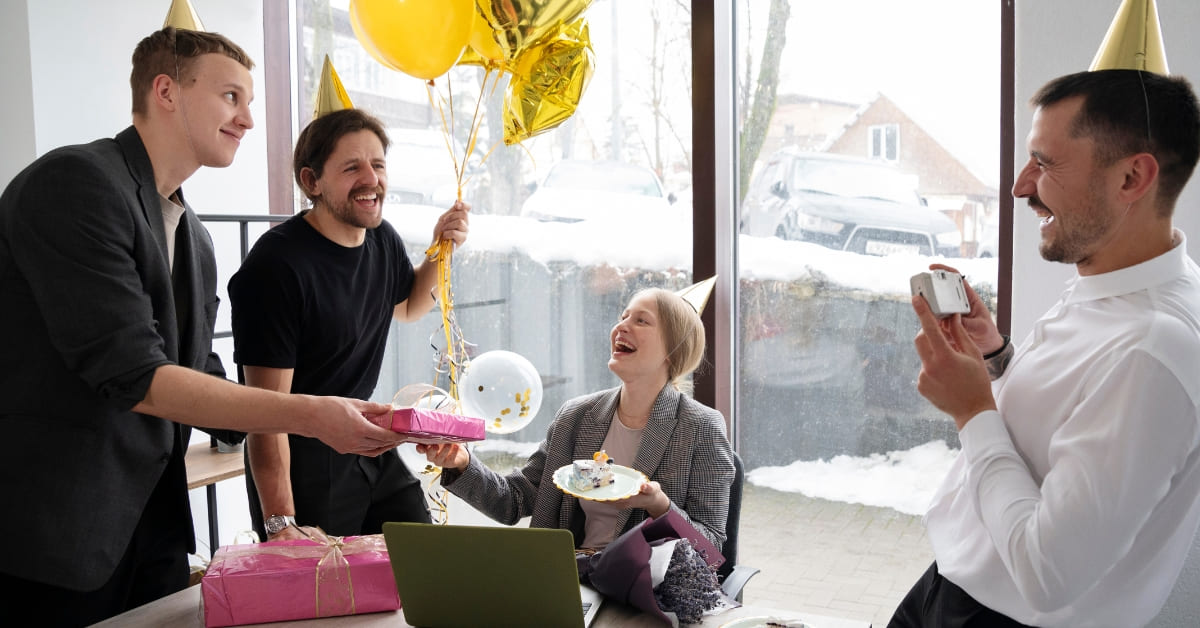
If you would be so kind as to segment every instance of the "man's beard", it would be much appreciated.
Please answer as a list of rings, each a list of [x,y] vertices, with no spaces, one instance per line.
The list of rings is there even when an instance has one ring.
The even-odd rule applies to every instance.
[[[1076,264],[1086,259],[1096,252],[1092,250],[1098,244],[1106,241],[1104,237],[1113,227],[1114,220],[1109,213],[1104,210],[1106,204],[1101,193],[1099,176],[1095,176],[1089,181],[1087,202],[1065,220],[1056,212],[1052,213],[1054,221],[1052,228],[1056,233],[1052,239],[1042,241],[1039,248],[1042,257],[1048,261]],[[1031,206],[1035,203],[1045,207],[1037,197],[1030,200]]]
[[[327,206],[332,216],[343,223],[357,228],[372,229],[378,227],[382,220],[382,204],[386,189],[380,186],[372,188],[362,188],[352,191],[348,197],[339,203],[328,203]],[[373,216],[365,217],[355,208],[354,197],[375,192],[377,210]]]

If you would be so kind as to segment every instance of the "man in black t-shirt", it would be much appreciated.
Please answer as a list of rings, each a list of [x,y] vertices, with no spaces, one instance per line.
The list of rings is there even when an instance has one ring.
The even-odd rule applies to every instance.
[[[387,181],[385,155],[389,141],[379,120],[352,107],[318,116],[301,134],[294,153],[294,176],[313,206],[260,237],[229,284],[235,347],[234,356],[246,384],[287,392],[368,399],[377,384],[391,319],[414,322],[432,309],[437,265],[427,260],[414,268],[397,233],[381,216]],[[394,452],[375,458],[340,454],[317,440],[295,435],[275,434],[247,437],[248,489],[251,512],[260,537],[275,540],[301,537],[296,524],[316,526],[333,535],[379,534],[383,521],[431,521],[421,485]],[[439,217],[433,231],[434,241],[445,237],[459,246],[467,239],[469,205],[459,202]]]

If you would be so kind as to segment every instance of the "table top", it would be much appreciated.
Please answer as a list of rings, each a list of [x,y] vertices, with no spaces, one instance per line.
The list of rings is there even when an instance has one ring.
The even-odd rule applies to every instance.
[[[208,443],[197,443],[189,446],[185,459],[187,470],[187,481],[189,490],[209,485],[219,481],[239,476],[244,474],[244,460],[242,452],[228,453],[219,453],[215,447],[211,447]]]
[[[200,586],[193,586],[95,625],[99,627],[147,627],[170,626],[180,628],[204,628]],[[770,616],[796,621],[801,620],[815,628],[870,628],[870,624],[866,622],[751,606],[744,606],[713,616],[706,616],[701,624],[692,624],[704,628],[718,628],[740,618]],[[408,627],[402,609],[397,611],[265,624],[271,626],[288,626],[318,628],[377,627]],[[659,620],[626,605],[608,600],[602,605],[592,628],[661,628],[664,624]]]

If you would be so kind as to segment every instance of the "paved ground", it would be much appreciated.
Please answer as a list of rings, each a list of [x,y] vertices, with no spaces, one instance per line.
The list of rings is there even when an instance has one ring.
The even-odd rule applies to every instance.
[[[760,568],[761,572],[752,578],[744,590],[744,601],[759,605],[869,621],[879,627],[885,626],[896,606],[933,559],[921,518],[889,509],[821,500],[746,484],[740,530],[739,563]]]

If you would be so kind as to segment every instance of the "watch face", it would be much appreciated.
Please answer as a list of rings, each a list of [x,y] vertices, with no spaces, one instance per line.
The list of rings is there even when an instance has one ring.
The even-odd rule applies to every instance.
[[[266,519],[264,527],[266,531],[270,536],[278,533],[290,525],[288,517],[276,515]]]

